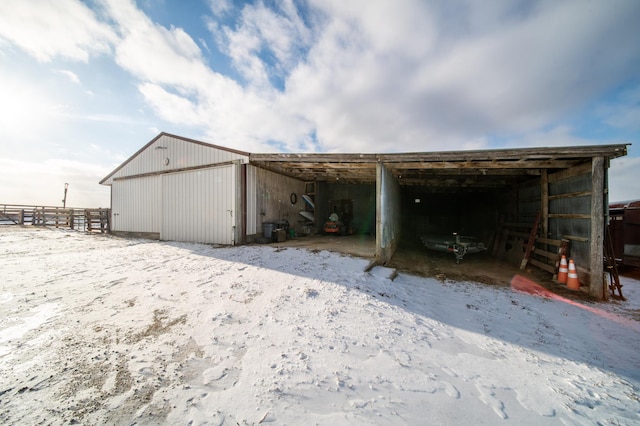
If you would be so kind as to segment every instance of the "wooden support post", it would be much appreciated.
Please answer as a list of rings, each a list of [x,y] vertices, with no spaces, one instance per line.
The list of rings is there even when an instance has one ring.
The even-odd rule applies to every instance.
[[[591,203],[591,227],[590,250],[590,279],[589,292],[592,297],[599,300],[603,300],[608,294],[605,290],[603,282],[604,238],[604,216],[605,190],[605,161],[604,157],[594,157],[592,160],[592,180]]]
[[[544,238],[548,238],[549,204],[549,184],[548,173],[546,169],[542,169],[541,172],[540,184],[541,196],[541,220],[540,225],[542,230],[541,235]]]

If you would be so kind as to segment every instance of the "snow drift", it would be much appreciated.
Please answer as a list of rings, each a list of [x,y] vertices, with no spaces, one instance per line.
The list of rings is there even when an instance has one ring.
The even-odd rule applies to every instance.
[[[626,301],[586,305],[541,297],[503,287],[461,282],[447,282],[401,274],[392,282],[385,267],[362,272],[368,261],[327,252],[257,246],[226,247],[125,239],[60,230],[0,227],[0,422],[11,424],[262,424],[556,424],[637,424],[640,420],[640,325],[637,320],[640,282],[624,277]]]

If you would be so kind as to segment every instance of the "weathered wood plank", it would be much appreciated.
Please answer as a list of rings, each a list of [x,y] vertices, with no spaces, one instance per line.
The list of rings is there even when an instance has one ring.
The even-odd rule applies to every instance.
[[[577,236],[567,235],[563,235],[563,238],[571,241],[582,242],[588,242],[590,241],[589,238]]]
[[[530,234],[528,238],[526,247],[525,251],[520,267],[521,270],[524,270],[531,257],[531,254],[535,246],[535,243],[540,222],[541,214],[539,211],[531,229]]]
[[[539,242],[543,244],[558,246],[558,247],[562,244],[562,240],[543,238],[539,238],[538,241]]]
[[[551,252],[538,248],[537,247],[534,251],[535,254],[546,258],[551,260],[555,260],[558,256],[558,254],[556,253]]]
[[[302,153],[249,154],[250,162],[281,162],[285,161],[296,162],[316,162],[321,161],[334,162],[338,161],[347,162],[364,162],[371,161],[376,162],[381,161],[389,164],[394,163],[449,161],[522,161],[520,162],[571,159],[590,159],[595,156],[610,157],[614,158],[626,155],[627,144],[561,147],[543,147],[487,150],[459,151],[424,152],[397,153],[387,154],[366,154],[356,153],[352,154]]]
[[[591,208],[591,222],[590,261],[590,279],[589,292],[591,296],[599,300],[605,299],[608,295],[603,284],[603,273],[604,267],[603,263],[604,255],[604,228],[605,230],[604,205],[606,200],[605,191],[605,161],[604,157],[594,157],[592,161],[592,185]]]
[[[549,218],[568,219],[591,219],[591,215],[585,214],[549,214]]]
[[[566,169],[560,171],[549,175],[549,182],[553,183],[572,177],[579,176],[587,174],[591,172],[591,161],[581,164],[581,165]]]
[[[586,196],[590,196],[591,195],[591,191],[582,191],[580,192],[575,192],[552,195],[548,196],[550,200],[562,199],[580,197]]]
[[[531,259],[530,262],[533,265],[550,273],[553,274],[555,273],[555,267],[551,265],[549,265],[535,259]]]
[[[541,235],[545,236],[548,235],[549,213],[549,191],[548,174],[547,170],[542,170],[540,178],[540,200],[541,222]]]

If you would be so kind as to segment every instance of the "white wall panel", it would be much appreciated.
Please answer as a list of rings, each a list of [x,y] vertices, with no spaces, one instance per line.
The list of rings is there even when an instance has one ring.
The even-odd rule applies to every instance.
[[[132,232],[147,232],[156,233],[160,232],[161,216],[161,177],[155,176],[128,180],[115,181],[112,186],[112,222],[111,226],[113,231]]]
[[[162,175],[162,223],[160,239],[165,240],[183,241],[218,244],[233,244],[236,209],[237,174],[235,165],[217,167],[186,172]]]
[[[166,135],[162,135],[156,140],[136,155],[131,158],[104,183],[109,184],[116,179],[125,177],[151,173],[165,172],[190,167],[195,167],[239,160],[248,164],[248,156],[215,147],[205,143],[187,140]],[[164,162],[168,159],[168,163]]]
[[[390,171],[385,167],[382,162],[377,163],[376,204],[376,259],[379,264],[385,264],[390,260],[398,246],[401,235],[401,192],[399,183]]]
[[[257,212],[257,171],[255,166],[247,165],[246,182],[246,234],[249,235],[253,235],[257,233],[257,222],[256,218],[258,217]]]

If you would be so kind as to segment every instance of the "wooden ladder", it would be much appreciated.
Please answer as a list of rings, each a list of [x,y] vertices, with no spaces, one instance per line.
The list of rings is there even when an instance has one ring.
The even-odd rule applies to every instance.
[[[541,217],[541,213],[538,212],[534,223],[532,227],[526,247],[525,253],[520,265],[520,269],[523,270],[525,269],[533,251]]]
[[[615,292],[618,291],[620,300],[626,300],[621,291],[622,287],[619,277],[611,235],[608,227],[606,227],[605,234],[605,245],[604,249],[605,259],[605,263],[606,271],[609,271],[610,279],[609,288],[613,297],[616,297]]]

